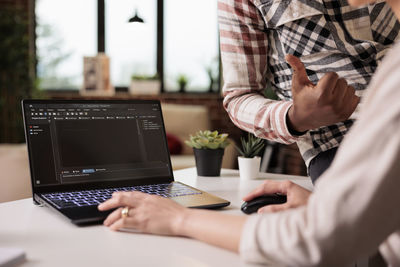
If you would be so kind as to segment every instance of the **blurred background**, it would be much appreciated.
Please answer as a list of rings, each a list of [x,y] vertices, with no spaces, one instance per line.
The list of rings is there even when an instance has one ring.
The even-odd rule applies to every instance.
[[[182,123],[177,123],[176,119],[190,110],[202,110],[196,116],[204,116],[210,129],[228,133],[236,144],[245,133],[232,124],[222,106],[221,88],[223,83],[221,73],[216,0],[84,0],[0,0],[0,155],[1,167],[16,168],[22,163],[27,169],[20,101],[25,98],[59,99],[159,99],[166,107],[166,129],[180,128],[179,133],[189,134],[197,127]],[[305,175],[305,166],[295,145],[287,146],[268,142],[268,161],[263,170],[270,172]],[[105,72],[95,78],[106,80],[107,95],[100,90],[89,91],[85,87],[86,81],[85,70],[86,58],[97,59],[99,54],[107,57]],[[23,157],[20,163],[7,163],[6,157]],[[266,88],[266,96],[272,98],[276,96]],[[148,84],[141,90],[136,81]],[[234,159],[228,167],[237,168],[237,163]],[[194,163],[190,160],[183,168]],[[201,109],[193,109],[194,105]]]

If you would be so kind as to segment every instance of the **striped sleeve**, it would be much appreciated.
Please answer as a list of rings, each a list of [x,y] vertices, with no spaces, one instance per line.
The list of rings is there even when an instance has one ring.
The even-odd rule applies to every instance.
[[[224,106],[234,124],[242,129],[253,133],[257,136],[266,139],[286,144],[294,143],[298,139],[290,134],[286,122],[286,115],[293,102],[289,101],[277,101],[268,99],[263,96],[263,92],[266,87],[266,79],[263,77],[267,70],[267,57],[268,41],[265,32],[265,25],[262,17],[255,5],[251,1],[237,0],[218,0],[218,13],[220,37],[221,54],[223,67],[224,85],[223,89],[224,99]]]

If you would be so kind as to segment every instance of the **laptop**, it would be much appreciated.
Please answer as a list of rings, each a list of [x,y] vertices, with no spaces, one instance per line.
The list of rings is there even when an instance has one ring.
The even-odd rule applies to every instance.
[[[118,191],[140,191],[170,198],[184,206],[195,208],[217,208],[228,206],[230,202],[174,180],[160,102],[156,100],[22,100],[26,142],[28,149],[33,197],[34,203],[48,206],[65,216],[76,225],[101,223],[111,211],[101,212],[97,209],[98,204],[110,198],[112,193]]]

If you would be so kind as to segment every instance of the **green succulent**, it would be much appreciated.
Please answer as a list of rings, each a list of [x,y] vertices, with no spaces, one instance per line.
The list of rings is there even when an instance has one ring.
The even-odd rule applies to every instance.
[[[265,145],[264,139],[259,138],[255,136],[252,134],[248,133],[247,141],[245,138],[241,137],[241,142],[242,148],[236,146],[236,148],[241,156],[247,158],[252,158],[259,155],[261,151]]]
[[[200,149],[218,149],[222,148],[223,149],[229,145],[229,141],[227,140],[228,134],[224,133],[219,135],[218,131],[214,131],[212,132],[208,130],[204,130],[206,131],[199,131],[194,135],[190,135],[190,139],[185,141],[185,144],[193,148]]]
[[[179,86],[183,86],[183,87],[187,85],[189,81],[188,77],[186,75],[182,74],[180,74],[177,78],[177,84],[178,82]]]
[[[149,80],[159,80],[159,78],[158,74],[152,75],[146,75],[134,74],[131,76],[131,80],[142,80],[140,81]]]

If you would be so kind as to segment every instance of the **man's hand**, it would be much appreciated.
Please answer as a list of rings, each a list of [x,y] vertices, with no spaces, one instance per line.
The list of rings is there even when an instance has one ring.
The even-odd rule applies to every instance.
[[[304,66],[300,59],[292,55],[287,55],[286,60],[293,70],[292,85],[292,92],[293,104],[288,113],[288,126],[294,130],[299,132],[303,132],[308,130],[330,125],[339,122],[343,121],[349,118],[356,108],[359,102],[359,97],[355,96],[355,91],[353,87],[348,85],[345,79],[341,78],[335,73],[326,73],[319,81],[316,86],[309,80]]]
[[[244,201],[249,201],[256,197],[269,194],[274,194],[278,193],[287,196],[287,202],[283,204],[272,205],[268,205],[259,209],[257,213],[271,212],[275,212],[298,207],[306,204],[311,193],[311,192],[296,184],[290,181],[271,181],[267,180],[265,182],[243,198]]]

